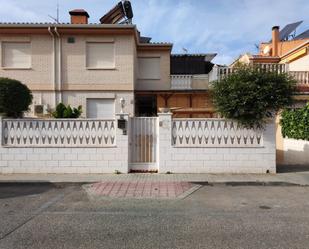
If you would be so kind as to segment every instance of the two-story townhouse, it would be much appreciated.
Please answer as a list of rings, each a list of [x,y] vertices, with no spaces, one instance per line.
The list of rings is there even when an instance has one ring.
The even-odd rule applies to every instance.
[[[121,111],[128,113],[132,116],[154,116],[162,108],[171,108],[176,117],[208,117],[214,114],[211,98],[209,94],[209,84],[214,64],[210,62],[217,54],[171,54],[172,48],[172,43],[153,43],[149,37],[142,37],[136,26],[131,24],[131,21],[119,22],[123,14],[122,7],[122,1],[100,19],[100,24],[88,24],[89,15],[84,9],[77,9],[70,11],[71,23],[0,23],[0,47],[2,55],[0,59],[0,77],[7,77],[19,80],[28,86],[33,93],[34,98],[31,110],[26,116],[40,116],[55,108],[60,102],[74,106],[83,106],[83,112],[82,117],[93,118],[111,118]]]
[[[113,118],[114,114],[121,111],[120,99],[125,100],[124,111],[134,116],[134,107],[135,103],[134,90],[139,84],[147,84],[151,78],[151,84],[161,87],[170,82],[170,55],[173,44],[165,43],[144,43],[135,25],[127,24],[88,24],[89,15],[84,9],[70,11],[71,23],[67,24],[43,23],[0,23],[0,43],[1,47],[0,70],[0,77],[7,77],[19,80],[30,88],[34,96],[33,104],[29,116],[36,115],[34,106],[43,105],[49,109],[53,109],[60,102],[74,106],[83,105],[83,117],[94,118]]]

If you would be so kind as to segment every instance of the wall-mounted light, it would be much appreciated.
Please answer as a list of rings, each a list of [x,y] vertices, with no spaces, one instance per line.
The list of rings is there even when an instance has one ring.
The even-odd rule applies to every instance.
[[[124,98],[120,98],[120,103],[121,109],[120,113],[124,113],[123,110],[124,112],[125,103],[125,99]]]

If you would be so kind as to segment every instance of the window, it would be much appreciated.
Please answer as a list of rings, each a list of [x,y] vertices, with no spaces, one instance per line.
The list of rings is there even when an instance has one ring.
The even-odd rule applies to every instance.
[[[2,42],[2,67],[7,68],[30,68],[31,66],[31,45],[28,41],[28,43],[22,42]]]
[[[144,57],[138,59],[139,67],[139,79],[160,79],[160,59],[159,57],[155,57],[149,58],[151,57],[145,58]]]
[[[87,118],[93,118],[110,119],[114,119],[115,117],[115,100],[113,99],[87,99]]]
[[[93,42],[87,42],[86,55],[86,67],[90,69],[111,69],[115,67],[115,54],[114,43]]]

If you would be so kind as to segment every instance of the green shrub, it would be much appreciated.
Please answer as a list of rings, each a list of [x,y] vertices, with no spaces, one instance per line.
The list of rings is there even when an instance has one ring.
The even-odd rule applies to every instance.
[[[225,118],[236,120],[245,127],[250,128],[264,128],[268,118],[274,117],[279,110],[288,106],[293,103],[292,95],[295,90],[295,80],[286,74],[279,74],[275,72],[267,72],[254,68],[246,66],[241,66],[233,73],[223,78],[222,80],[214,82],[213,87],[213,93],[214,104],[218,112]]]
[[[2,113],[8,117],[17,118],[22,117],[24,112],[29,110],[29,106],[31,105],[33,97],[31,92],[28,87],[17,80],[6,78],[0,78],[0,113]]]
[[[292,110],[283,110],[281,118],[280,123],[282,127],[282,133],[283,137],[287,137],[289,138],[305,140],[309,141],[309,102],[306,106],[300,109]]]
[[[71,119],[78,118],[81,116],[82,112],[82,106],[78,106],[78,108],[74,108],[72,109],[70,105],[66,106],[62,103],[59,103],[57,106],[55,111],[51,113],[54,118],[69,118]]]

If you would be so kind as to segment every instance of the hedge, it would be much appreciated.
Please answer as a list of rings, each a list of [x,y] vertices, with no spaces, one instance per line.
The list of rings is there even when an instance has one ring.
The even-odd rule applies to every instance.
[[[309,102],[306,106],[300,109],[288,110],[284,110],[282,113],[280,123],[282,127],[282,134],[284,138],[290,138],[300,140],[305,140],[309,141]]]
[[[32,94],[28,87],[17,80],[6,78],[0,78],[0,113],[1,113],[8,117],[18,118],[22,117],[24,112],[28,111],[33,98]]]
[[[278,111],[289,106],[294,102],[292,96],[295,89],[295,80],[287,74],[280,74],[276,72],[266,72],[253,67],[242,66],[231,74],[218,81],[214,82],[213,87],[213,94],[214,104],[218,113],[225,118],[236,120],[243,126],[249,128],[264,128],[269,118],[273,118]]]

